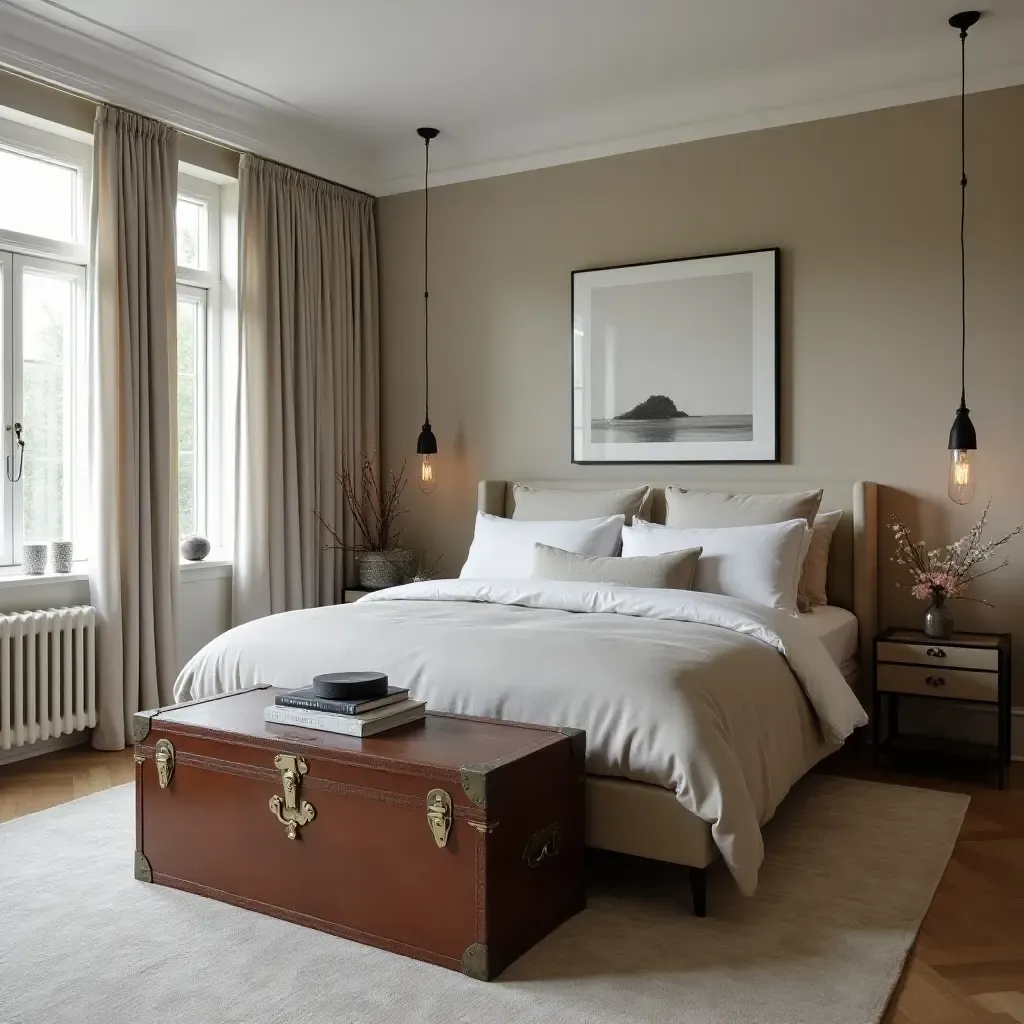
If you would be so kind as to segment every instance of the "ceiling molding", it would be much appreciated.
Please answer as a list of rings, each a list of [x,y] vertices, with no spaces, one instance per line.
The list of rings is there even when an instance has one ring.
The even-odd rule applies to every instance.
[[[941,21],[864,44],[858,49],[825,51],[808,46],[796,56],[764,68],[742,63],[710,80],[677,81],[646,95],[607,88],[601,100],[512,106],[504,117],[486,117],[488,93],[462,120],[457,100],[447,99],[452,125],[437,117],[444,134],[432,151],[431,182],[442,185],[539,169],[715,137],[847,115],[956,95],[960,88],[955,40]],[[134,109],[211,140],[269,157],[380,196],[421,188],[421,150],[401,123],[407,103],[431,105],[429,90],[410,99],[410,86],[396,85],[383,106],[364,101],[381,116],[340,104],[332,106],[329,92],[294,91],[291,98],[312,108],[308,110],[64,7],[55,0],[0,0],[0,65],[84,95]],[[993,0],[1003,10],[998,30],[973,35],[968,85],[971,92],[1024,84],[1024,17],[1006,16],[1011,0]],[[346,120],[314,115],[311,110],[345,111]],[[260,68],[235,64],[249,69],[258,82]],[[500,106],[500,82],[493,101]],[[326,90],[332,79],[317,79]]]
[[[334,127],[266,94],[134,40],[131,49],[125,47],[125,37],[84,18],[88,32],[74,26],[76,16],[59,8],[45,7],[46,15],[0,0],[0,65],[85,96],[129,108],[205,138],[280,161],[352,187],[372,192],[367,156]]]
[[[431,170],[431,187],[518,173],[711,138],[815,121],[933,100],[958,95],[960,88],[959,76],[944,81],[902,86],[808,103],[796,103],[745,111],[732,116],[695,120],[659,130],[604,139],[588,143],[527,153],[501,159],[460,162],[448,167],[438,166],[443,158],[443,146],[438,146]],[[976,74],[969,92],[974,93],[1024,84],[1024,63],[1015,66]],[[419,190],[423,185],[421,172],[388,177],[383,161],[378,160],[374,193],[383,196]]]

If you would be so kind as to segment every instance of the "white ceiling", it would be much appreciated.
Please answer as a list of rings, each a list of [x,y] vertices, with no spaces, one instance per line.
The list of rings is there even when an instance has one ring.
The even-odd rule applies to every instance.
[[[22,67],[28,57],[52,73],[63,55],[81,62],[80,79],[102,86],[104,75],[116,77],[123,93],[178,112],[181,125],[216,132],[217,112],[237,118],[232,139],[273,140],[272,155],[303,164],[321,173],[348,174],[348,183],[379,193],[419,187],[423,146],[413,131],[421,124],[435,125],[444,132],[431,149],[437,182],[461,180],[737,131],[948,95],[958,90],[959,43],[946,18],[959,9],[957,0],[509,0],[179,0],[0,0],[0,61]],[[968,43],[969,88],[988,88],[1024,82],[1024,1],[990,0]]]

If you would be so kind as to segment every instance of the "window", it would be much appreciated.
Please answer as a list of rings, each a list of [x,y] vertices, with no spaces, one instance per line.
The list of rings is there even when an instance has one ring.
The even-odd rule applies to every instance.
[[[208,202],[179,194],[176,211],[177,251],[177,263],[179,267],[195,270],[209,270],[210,257],[208,233],[209,229],[209,206]]]
[[[205,440],[206,436],[205,365],[208,307],[208,290],[179,285],[177,305],[178,387],[178,447],[179,531],[182,536],[205,532],[207,518],[205,514]]]
[[[84,459],[85,412],[78,388],[84,372],[85,308],[85,244],[83,214],[89,159],[89,147],[18,123],[0,122],[0,406],[3,412],[4,474],[0,481],[0,564],[18,564],[23,543],[70,539],[83,543],[78,528],[85,487]]]
[[[78,233],[78,195],[80,191],[79,174],[75,167],[21,153],[7,148],[0,148],[0,224],[12,231],[70,242],[75,241]]]
[[[228,517],[224,467],[229,464],[225,452],[228,403],[223,396],[222,338],[224,323],[230,312],[223,307],[220,242],[221,236],[222,186],[180,171],[176,213],[178,398],[178,469],[179,531],[182,536],[196,532],[210,539],[215,548],[228,547]]]

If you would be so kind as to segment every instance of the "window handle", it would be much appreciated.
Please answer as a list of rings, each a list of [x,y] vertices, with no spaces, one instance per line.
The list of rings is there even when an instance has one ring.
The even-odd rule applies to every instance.
[[[19,482],[22,478],[24,462],[24,455],[26,444],[22,437],[22,424],[16,421],[13,426],[14,435],[16,439],[15,442],[19,449],[19,454],[17,474],[12,477],[12,455],[6,455],[6,474],[8,479],[12,482]],[[9,433],[12,429],[9,424],[6,429]]]

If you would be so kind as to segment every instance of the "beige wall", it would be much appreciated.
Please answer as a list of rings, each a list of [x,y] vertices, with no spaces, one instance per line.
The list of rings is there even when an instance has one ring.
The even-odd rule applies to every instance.
[[[97,103],[92,100],[72,94],[0,69],[0,105],[24,112],[46,120],[92,134]],[[233,177],[238,177],[238,152],[193,136],[182,134],[179,140],[179,156],[182,161]]]
[[[956,101],[946,100],[669,147],[435,189],[432,193],[432,419],[440,447],[438,490],[427,499],[410,487],[407,539],[444,554],[445,569],[458,570],[470,540],[477,479],[495,477],[711,480],[747,472],[760,480],[869,478],[884,484],[881,512],[899,511],[937,543],[965,533],[991,494],[993,533],[1024,519],[1024,87],[970,96],[968,397],[981,445],[979,498],[962,511],[945,498],[946,440],[959,395],[958,222],[958,122]],[[761,247],[782,248],[782,389],[783,465],[762,467],[572,467],[569,454],[570,274],[573,269]],[[393,468],[412,455],[423,412],[422,317],[422,195],[385,197],[379,204],[384,460]],[[1020,632],[1024,603],[1023,540],[1010,551],[1012,564],[976,589],[997,608],[959,602],[954,609],[963,626]],[[882,622],[917,622],[923,608],[894,589],[888,537],[882,539]]]

